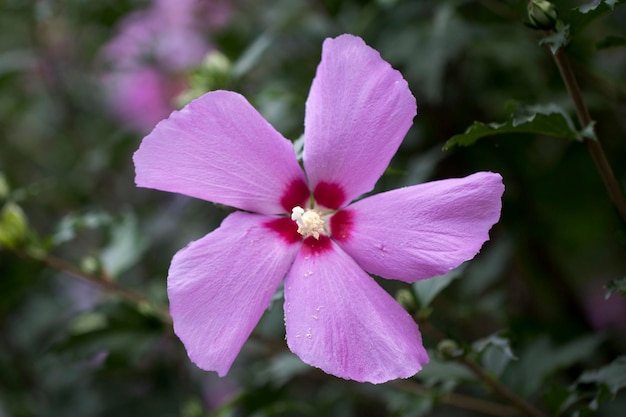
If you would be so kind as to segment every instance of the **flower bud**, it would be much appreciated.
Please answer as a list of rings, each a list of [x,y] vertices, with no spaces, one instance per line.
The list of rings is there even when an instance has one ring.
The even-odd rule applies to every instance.
[[[5,205],[0,213],[0,244],[10,249],[17,249],[25,240],[28,229],[26,216],[22,210],[17,204],[9,202]]]
[[[395,298],[398,303],[408,312],[411,314],[415,312],[417,306],[414,295],[410,290],[406,289],[401,289],[397,291]]]
[[[9,194],[10,190],[8,183],[5,176],[1,171],[0,174],[0,200],[3,200],[7,198]]]
[[[445,360],[451,360],[460,357],[463,353],[462,349],[459,346],[454,340],[448,339],[444,339],[438,343],[437,350],[440,357]]]
[[[80,263],[80,266],[83,271],[89,274],[100,274],[102,271],[102,265],[100,261],[97,257],[89,255],[83,258]]]
[[[527,5],[528,17],[532,25],[536,28],[546,30],[555,28],[557,21],[558,15],[556,7],[553,3],[545,0],[530,0]]]
[[[188,88],[175,98],[176,105],[182,107],[194,99],[209,91],[221,89],[226,87],[232,75],[232,64],[226,55],[218,51],[212,51],[206,55],[201,65],[190,75]]]

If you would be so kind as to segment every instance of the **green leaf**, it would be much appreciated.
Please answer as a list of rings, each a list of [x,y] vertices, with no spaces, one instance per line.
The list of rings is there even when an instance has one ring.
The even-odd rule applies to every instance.
[[[549,35],[539,40],[539,45],[541,46],[548,45],[553,55],[559,49],[567,44],[570,38],[570,25],[560,25],[558,26],[556,31]]]
[[[621,296],[626,296],[626,277],[621,278],[613,280],[608,283],[605,287],[607,290],[605,297],[607,299],[615,292],[619,292]]]
[[[513,352],[510,345],[510,340],[501,336],[500,334],[494,334],[482,339],[475,341],[472,345],[474,352],[479,354],[482,363],[486,369],[496,376],[500,376],[504,371],[511,360],[516,360],[518,359]]]
[[[569,343],[559,346],[555,346],[549,341],[547,337],[542,337],[538,339],[524,350],[520,356],[520,361],[516,364],[516,368],[514,373],[520,387],[517,389],[524,395],[531,395],[538,391],[543,380],[550,375],[561,369],[563,369],[582,361],[592,355],[604,339],[604,335],[593,334],[576,339]]]
[[[589,24],[598,18],[609,12],[613,11],[616,6],[626,4],[626,0],[605,0],[601,1],[597,0],[592,3],[575,8],[566,16],[565,21],[570,25],[570,32],[572,36],[576,36]]]
[[[599,385],[605,385],[613,396],[621,389],[626,387],[626,356],[621,356],[616,359],[610,364],[597,370],[584,372],[579,378],[578,383],[595,383]]]
[[[444,383],[451,380],[456,381],[462,380],[467,381],[471,381],[476,379],[475,375],[463,365],[456,362],[443,361],[437,358],[437,355],[433,352],[429,351],[430,362],[423,367],[423,369],[415,376],[420,380],[425,381],[428,385],[442,382]]]
[[[574,405],[584,401],[585,403],[581,408],[581,412],[595,411],[601,402],[616,395],[622,389],[626,387],[626,356],[620,356],[608,365],[596,370],[584,372],[570,388],[571,393],[561,406],[561,412],[565,411]]]
[[[51,241],[54,246],[74,240],[78,233],[83,230],[91,230],[100,228],[110,224],[112,219],[110,215],[102,211],[87,211],[83,213],[71,213],[63,217],[56,227],[55,231],[51,237]]]
[[[454,136],[445,143],[443,149],[448,150],[456,146],[470,146],[480,139],[494,135],[515,133],[522,134],[534,134],[543,135],[572,140],[581,140],[582,134],[575,129],[573,123],[567,114],[562,108],[555,104],[549,104],[524,107],[520,108],[511,114],[509,120],[503,123],[483,123],[477,121],[462,134]]]
[[[269,32],[266,32],[260,36],[246,49],[238,60],[232,65],[232,75],[237,78],[242,77],[254,68],[265,52],[271,47],[274,40],[274,35]]]
[[[0,200],[2,200],[6,199],[10,192],[10,188],[8,182],[4,173],[0,171]]]
[[[94,310],[80,313],[71,320],[64,335],[52,345],[51,350],[57,354],[81,359],[90,358],[101,353],[106,353],[107,361],[112,358],[116,361],[120,360],[126,364],[130,362],[135,363],[145,357],[146,352],[153,348],[155,342],[161,335],[163,331],[163,326],[159,320],[153,316],[144,314],[133,306],[122,303],[108,303],[100,305]]]
[[[18,248],[26,239],[28,231],[28,224],[26,216],[20,206],[14,203],[10,202],[5,204],[0,213],[0,245],[6,246],[7,248],[14,249]]]
[[[101,253],[101,258],[104,269],[109,275],[115,277],[119,275],[135,264],[147,246],[147,242],[139,231],[136,216],[131,212],[126,212],[121,222],[113,227],[111,240],[108,246],[103,249]]]
[[[438,294],[446,288],[454,280],[461,276],[465,268],[465,264],[443,275],[434,277],[416,282],[412,284],[418,300],[422,309],[426,308]]]

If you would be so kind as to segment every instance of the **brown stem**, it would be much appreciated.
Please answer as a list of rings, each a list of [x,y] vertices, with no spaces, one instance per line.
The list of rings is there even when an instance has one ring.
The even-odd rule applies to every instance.
[[[591,128],[593,132],[593,138],[584,137],[584,141],[591,155],[593,160],[611,199],[618,211],[624,222],[626,222],[626,200],[600,142],[596,135],[588,109],[585,104],[577,81],[563,48],[561,47],[553,55],[557,67],[572,100],[574,105],[579,123],[582,129]]]
[[[511,407],[485,400],[479,399],[466,395],[450,392],[438,397],[437,400],[443,404],[481,413],[487,415],[502,417],[519,415],[516,409]],[[427,395],[433,392],[431,388],[423,386],[411,380],[398,380],[389,384],[400,389],[417,394]]]
[[[105,292],[116,295],[135,305],[142,306],[148,306],[159,315],[160,318],[166,323],[171,323],[171,318],[167,309],[156,305],[141,293],[128,289],[114,282],[109,279],[105,279],[101,276],[92,275],[84,271],[80,268],[62,259],[47,254],[44,258],[38,260],[47,266],[62,272],[75,278],[96,286]]]
[[[522,399],[513,393],[497,380],[492,377],[474,362],[466,357],[461,357],[456,360],[464,365],[485,383],[491,390],[502,398],[508,401],[515,407],[526,415],[534,417],[545,417],[544,414]]]
[[[509,402],[516,408],[524,414],[533,417],[546,417],[543,413],[512,392],[499,381],[491,376],[473,361],[465,356],[461,356],[453,359],[465,366],[481,380],[496,394]],[[444,340],[446,336],[429,322],[417,319],[418,323],[423,331],[438,341]]]

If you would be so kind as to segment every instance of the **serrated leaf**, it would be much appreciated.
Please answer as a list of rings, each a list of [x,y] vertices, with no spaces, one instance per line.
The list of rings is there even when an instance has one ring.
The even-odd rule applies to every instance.
[[[511,359],[517,359],[512,350],[510,346],[510,340],[501,336],[498,334],[494,334],[482,339],[475,341],[472,345],[475,352],[481,353],[485,351],[491,347],[495,347],[500,350],[508,357]]]
[[[626,277],[621,278],[613,280],[608,283],[605,287],[607,290],[605,297],[607,299],[615,292],[619,292],[621,296],[626,296]]]
[[[434,277],[416,282],[412,284],[418,300],[422,309],[426,308],[438,294],[446,288],[454,280],[461,276],[465,267],[465,263],[459,267],[443,275]]]
[[[566,16],[565,21],[569,24],[571,35],[575,36],[581,32],[588,24],[607,13],[613,11],[616,6],[626,4],[626,0],[596,0],[594,2],[572,9],[570,13]]]
[[[539,40],[539,46],[548,46],[554,55],[557,51],[557,50],[565,46],[568,42],[570,38],[570,25],[560,25],[556,31],[549,35]]]
[[[571,140],[580,140],[582,134],[575,129],[571,120],[565,111],[555,104],[547,104],[549,105],[523,107],[511,115],[509,120],[503,123],[490,123],[476,122],[471,126],[462,134],[454,136],[445,143],[443,149],[448,150],[455,146],[470,146],[480,139],[494,135],[515,133],[520,134],[536,134],[549,136]]]
[[[485,368],[495,375],[500,376],[503,372],[510,361],[517,359],[511,348],[509,339],[503,337],[498,334],[494,334],[485,338],[475,341],[472,345],[473,350],[480,355],[481,361]]]

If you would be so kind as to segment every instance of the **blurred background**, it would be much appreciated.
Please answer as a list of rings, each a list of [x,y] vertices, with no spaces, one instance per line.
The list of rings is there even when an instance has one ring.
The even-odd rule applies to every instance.
[[[423,334],[432,363],[412,379],[375,386],[337,379],[305,365],[286,348],[279,293],[225,379],[198,369],[188,359],[167,318],[166,275],[175,251],[216,228],[229,210],[180,195],[135,188],[132,156],[143,136],[172,111],[205,92],[219,88],[241,92],[285,137],[295,140],[303,133],[304,106],[325,38],[347,33],[359,35],[403,74],[418,102],[419,116],[375,191],[487,170],[501,173],[506,187],[501,218],[478,257],[444,277],[416,285],[382,282],[411,312],[428,321],[498,381],[549,415],[626,416],[626,376],[626,299],[622,296],[626,271],[626,230],[583,143],[566,137],[582,130],[549,48],[538,43],[546,34],[529,27],[525,1],[306,0],[0,0],[0,371],[0,417],[55,416],[431,416],[517,415],[513,409],[464,366],[437,353],[438,336]],[[619,1],[597,3],[572,30],[566,50],[607,155],[623,190],[626,182],[626,12]],[[477,121],[505,123],[521,113],[533,115],[552,108],[548,121],[565,122],[564,138],[544,133],[552,127],[531,125],[533,133],[496,132],[468,147],[443,145]],[[554,1],[563,19],[582,16],[581,1]],[[607,298],[607,288],[618,288]]]

